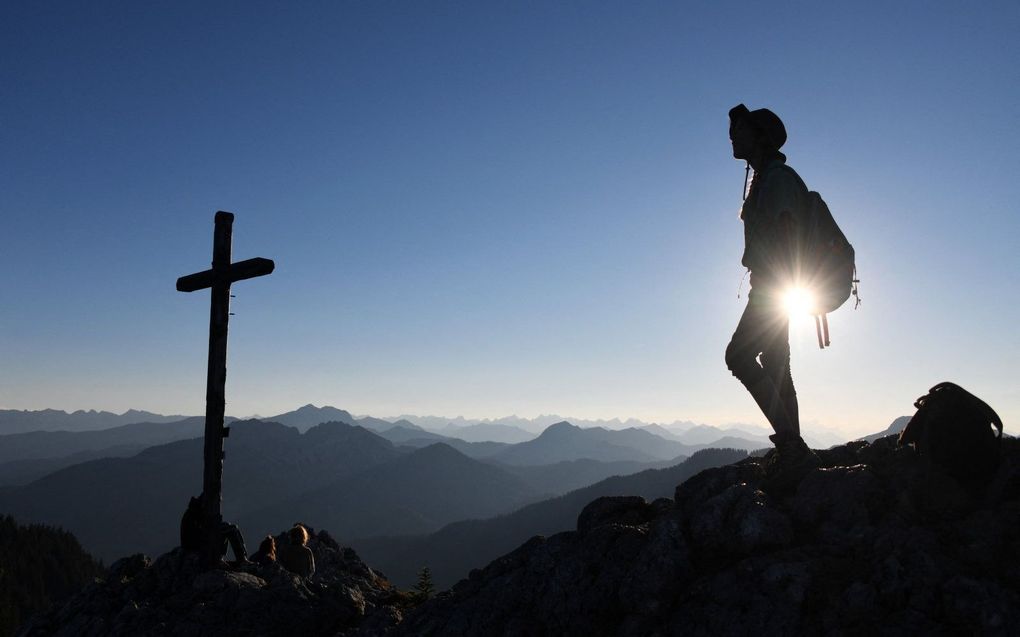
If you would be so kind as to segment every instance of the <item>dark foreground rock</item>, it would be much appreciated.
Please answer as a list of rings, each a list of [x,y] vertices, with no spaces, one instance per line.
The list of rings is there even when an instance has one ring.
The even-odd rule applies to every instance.
[[[674,498],[647,503],[639,498],[602,498],[591,503],[579,517],[577,530],[531,540],[414,611],[389,633],[393,635],[480,635],[490,636],[593,635],[986,634],[1020,634],[1020,450],[1017,440],[1003,440],[1003,460],[995,481],[984,490],[969,490],[926,466],[910,449],[897,449],[894,436],[872,442],[855,442],[820,453],[822,465],[785,493],[766,492],[761,457],[702,472],[678,487]]]
[[[277,566],[263,567],[254,566],[201,570],[198,555],[177,549],[151,562],[146,556],[137,555],[117,561],[110,568],[107,579],[92,584],[61,607],[31,620],[19,634],[26,636],[53,635],[75,637],[110,635],[120,636],[345,635],[359,626],[369,633],[381,634],[401,620],[400,610],[408,598],[394,589],[385,578],[369,569],[351,549],[340,547],[326,532],[320,532],[307,543],[316,560],[316,574],[306,581]]]
[[[822,466],[782,492],[766,479],[762,458],[752,457],[735,464],[701,472],[677,487],[674,498],[649,502],[637,497],[604,497],[591,502],[578,517],[576,530],[532,539],[420,607],[323,532],[310,541],[318,571],[308,582],[275,567],[200,571],[194,557],[177,550],[151,562],[141,555],[112,564],[107,580],[89,586],[63,606],[31,620],[22,635],[137,635],[482,636],[831,635],[1020,635],[1020,441],[1003,440],[1003,460],[994,481],[982,489],[968,488],[930,468],[909,449],[896,448],[894,436],[870,443],[861,441],[819,452]]]

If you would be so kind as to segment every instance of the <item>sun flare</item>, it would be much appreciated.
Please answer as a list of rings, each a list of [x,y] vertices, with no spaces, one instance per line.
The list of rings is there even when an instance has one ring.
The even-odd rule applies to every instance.
[[[783,302],[784,307],[790,319],[799,322],[804,320],[811,315],[814,304],[814,299],[812,294],[808,290],[798,287],[794,287],[787,290],[784,295]]]

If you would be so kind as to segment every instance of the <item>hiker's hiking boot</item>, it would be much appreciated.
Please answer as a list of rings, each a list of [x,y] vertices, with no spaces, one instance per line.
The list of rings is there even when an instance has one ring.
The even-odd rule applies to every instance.
[[[237,560],[231,562],[232,570],[248,573],[254,573],[258,572],[258,564],[245,558],[243,561]]]
[[[762,465],[765,471],[765,479],[763,483],[764,490],[774,492],[792,490],[808,472],[820,466],[820,460],[799,435],[793,434],[775,434],[768,437],[777,447],[766,456]]]

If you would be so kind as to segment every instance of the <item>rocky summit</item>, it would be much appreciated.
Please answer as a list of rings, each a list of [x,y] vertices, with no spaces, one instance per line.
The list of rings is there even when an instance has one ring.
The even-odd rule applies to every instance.
[[[400,608],[407,605],[409,596],[394,589],[385,578],[369,569],[350,548],[341,547],[323,530],[308,540],[316,562],[316,573],[307,581],[274,564],[202,570],[199,555],[176,549],[153,561],[141,554],[119,560],[112,565],[104,582],[97,580],[61,607],[33,619],[18,634],[27,636],[52,635],[72,637],[106,636],[198,636],[342,635],[359,626],[371,634],[381,634],[400,620]]]
[[[306,582],[277,568],[200,571],[195,559],[176,550],[151,563],[141,555],[115,562],[106,581],[94,583],[62,607],[32,620],[22,635],[265,635],[450,636],[637,635],[942,634],[1018,634],[1020,628],[1020,442],[1006,438],[996,479],[981,487],[965,486],[944,475],[890,436],[873,442],[859,441],[818,452],[822,464],[797,482],[777,486],[767,475],[765,458],[754,457],[700,473],[678,486],[674,498],[604,497],[591,502],[578,517],[576,530],[532,539],[424,604],[399,591],[322,531],[309,543],[317,562],[317,574]]]
[[[1003,440],[1003,459],[995,481],[982,489],[967,489],[929,466],[909,448],[897,448],[894,435],[870,443],[861,441],[819,452],[823,464],[792,486],[770,492],[762,458],[751,457],[738,463],[700,473],[677,487],[674,498],[647,502],[639,498],[617,497],[596,499],[579,515],[577,530],[533,539],[409,614],[393,632],[398,635],[499,635],[504,636],[605,635],[984,634],[1017,634],[1020,629],[1020,451],[1016,439]]]

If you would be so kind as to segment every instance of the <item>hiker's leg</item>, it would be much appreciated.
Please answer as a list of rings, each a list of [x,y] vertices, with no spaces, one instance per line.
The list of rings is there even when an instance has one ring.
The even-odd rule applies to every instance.
[[[749,295],[748,302],[726,351],[726,363],[731,372],[747,389],[777,434],[785,434],[795,432],[786,409],[777,379],[770,376],[758,361],[758,355],[774,343],[777,338],[777,330],[783,329],[783,322],[777,319],[776,309],[767,296],[752,289]]]
[[[789,320],[785,316],[780,325],[776,325],[775,329],[771,335],[771,341],[761,354],[760,359],[764,373],[771,379],[777,391],[781,405],[791,429],[796,435],[800,436],[799,409],[796,391],[793,383],[790,365]]]
[[[771,378],[764,376],[753,384],[746,387],[776,433],[784,435],[799,435],[790,419],[779,392]]]
[[[773,493],[793,489],[808,472],[820,465],[820,459],[806,444],[800,434],[798,405],[789,365],[790,351],[787,329],[778,335],[769,348],[760,357],[766,375],[775,382],[780,396],[782,405],[791,427],[790,432],[785,434],[778,432],[770,438],[776,446],[776,454],[773,464],[766,466],[767,480],[762,484],[766,492]]]
[[[247,553],[243,537],[239,529],[236,525],[224,522],[221,526],[221,533],[227,543],[228,542],[233,552],[236,561],[243,562],[247,560]]]

